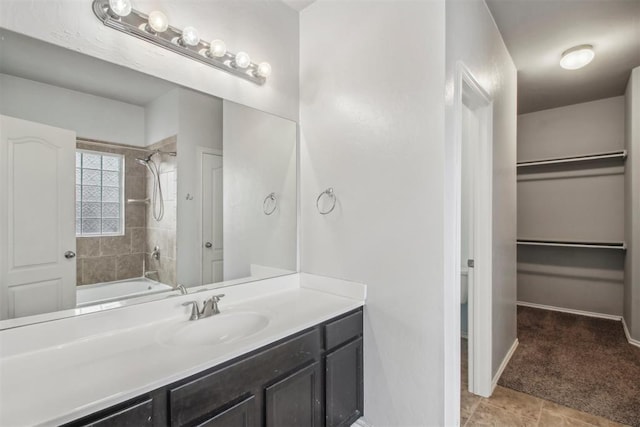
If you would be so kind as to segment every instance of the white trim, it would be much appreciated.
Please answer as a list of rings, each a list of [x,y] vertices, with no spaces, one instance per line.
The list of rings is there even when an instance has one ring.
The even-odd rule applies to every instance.
[[[452,140],[447,142],[445,149],[445,222],[444,226],[445,240],[443,248],[444,254],[444,292],[443,299],[444,321],[444,425],[460,425],[460,343],[461,327],[460,323],[461,231],[461,209],[460,205],[461,187],[462,105],[471,101],[470,107],[479,114],[481,135],[477,156],[480,160],[479,174],[482,182],[477,182],[480,190],[487,189],[475,197],[480,200],[474,216],[479,234],[474,240],[485,245],[474,247],[476,266],[477,285],[469,285],[469,308],[475,303],[475,316],[470,310],[469,319],[476,332],[469,328],[469,370],[475,374],[477,379],[470,382],[472,393],[489,396],[491,391],[492,315],[492,240],[492,162],[493,158],[492,139],[492,100],[464,65],[458,61],[456,68],[452,114]],[[489,242],[481,242],[487,235]],[[488,217],[485,222],[482,215]]]
[[[492,394],[495,389],[500,378],[503,372],[507,366],[516,350],[519,344],[519,340],[516,338],[514,342],[506,355],[492,380]]]
[[[623,316],[621,319],[626,338],[629,343],[630,344],[637,347],[640,347],[640,341],[632,338],[629,331],[624,318]]]
[[[492,262],[493,244],[492,240],[493,160],[492,112],[493,106],[491,98],[463,63],[457,62],[458,92],[456,99],[456,109],[458,113],[457,129],[462,127],[462,111],[463,105],[472,110],[478,119],[479,127],[478,144],[473,147],[473,155],[477,160],[474,176],[473,204],[473,255],[476,265],[468,270],[469,295],[468,306],[469,365],[470,378],[469,383],[469,392],[486,397],[491,396],[492,339]],[[456,144],[459,150],[462,148],[462,135],[458,133]],[[457,254],[458,261],[457,265],[461,265],[460,250]],[[457,170],[455,174],[460,175],[462,170]],[[462,166],[458,160],[457,165]]]
[[[539,304],[520,301],[516,301],[518,306],[522,306],[553,311],[562,312],[566,313],[598,318],[620,321],[622,317],[618,315],[614,315],[573,309],[559,307]]]
[[[352,427],[373,427],[373,425],[365,421],[364,417],[360,417],[359,419],[354,422],[351,426]]]

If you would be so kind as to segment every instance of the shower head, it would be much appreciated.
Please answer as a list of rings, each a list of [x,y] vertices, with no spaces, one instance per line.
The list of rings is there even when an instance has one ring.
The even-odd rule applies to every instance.
[[[156,154],[156,152],[154,152],[145,158],[135,158],[136,162],[140,164],[148,167],[148,165],[151,160],[152,156]]]

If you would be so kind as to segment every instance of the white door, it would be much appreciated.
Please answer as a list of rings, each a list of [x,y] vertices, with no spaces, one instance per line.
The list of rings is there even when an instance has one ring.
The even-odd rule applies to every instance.
[[[223,281],[223,167],[222,156],[203,152],[202,157],[202,270],[203,285]]]
[[[4,319],[31,315],[75,307],[76,302],[75,215],[75,152],[76,132],[0,115],[0,318]]]

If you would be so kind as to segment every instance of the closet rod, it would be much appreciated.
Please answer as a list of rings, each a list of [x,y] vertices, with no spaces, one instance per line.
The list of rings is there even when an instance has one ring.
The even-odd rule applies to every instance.
[[[517,245],[538,246],[565,247],[584,248],[611,249],[626,250],[626,242],[589,242],[567,241],[555,241],[517,239]]]
[[[622,151],[617,151],[595,154],[579,156],[555,158],[544,159],[533,161],[518,162],[516,167],[521,167],[541,165],[554,164],[568,163],[601,159],[618,158],[626,159],[627,155],[627,150],[620,150]]]

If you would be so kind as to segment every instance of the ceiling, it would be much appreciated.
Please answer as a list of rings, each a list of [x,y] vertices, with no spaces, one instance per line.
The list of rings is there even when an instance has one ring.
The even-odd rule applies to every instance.
[[[595,100],[624,94],[631,69],[640,65],[640,0],[485,0],[492,14],[518,70],[518,110],[519,114]],[[567,49],[580,44],[590,44],[594,46],[595,58],[592,63],[582,69],[571,71],[562,69],[559,65],[561,54]]]
[[[282,0],[286,5],[294,9],[295,10],[300,11],[312,4],[316,0]]]
[[[140,106],[144,106],[160,96],[177,87],[172,83],[120,66],[6,30],[0,30],[0,73],[36,81],[127,103]]]

